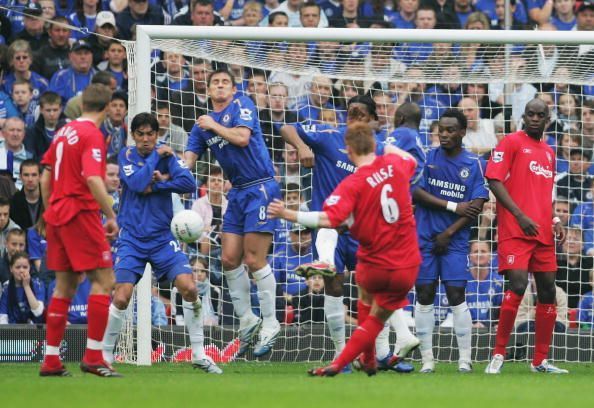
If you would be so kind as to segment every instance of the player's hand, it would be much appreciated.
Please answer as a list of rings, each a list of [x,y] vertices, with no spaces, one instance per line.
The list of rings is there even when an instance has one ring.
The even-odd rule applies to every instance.
[[[457,202],[456,214],[460,216],[467,217],[472,219],[476,219],[480,214],[481,213],[481,209],[476,206],[472,206],[473,202],[459,202],[458,204]]]
[[[167,181],[170,179],[170,175],[168,174],[162,174],[160,171],[156,170],[153,173],[153,182],[162,182]]]
[[[534,222],[534,221],[524,214],[522,214],[516,218],[523,232],[528,236],[537,236],[538,234],[539,225]]]
[[[269,204],[267,211],[268,215],[272,218],[283,218],[285,207],[284,202],[278,199],[275,199],[274,201]]]
[[[436,255],[443,255],[447,253],[451,238],[451,236],[448,231],[443,231],[435,236],[433,239],[434,246],[432,252]]]
[[[304,146],[300,148],[299,148],[297,152],[300,160],[301,165],[305,167],[306,168],[313,168],[315,163],[315,157],[313,153],[309,147]]]
[[[171,147],[167,145],[162,145],[164,146],[160,146],[157,150],[158,155],[161,157],[167,157],[175,155]]]
[[[562,223],[558,221],[553,227],[553,229],[554,233],[559,245],[563,245],[565,243],[567,236],[565,229]]]
[[[205,130],[213,130],[216,126],[217,124],[211,116],[205,115],[203,115],[198,118],[197,123],[199,127]]]
[[[119,232],[119,227],[117,223],[115,218],[107,218],[104,224],[104,228],[106,233],[106,236],[109,241],[114,241],[117,236]]]

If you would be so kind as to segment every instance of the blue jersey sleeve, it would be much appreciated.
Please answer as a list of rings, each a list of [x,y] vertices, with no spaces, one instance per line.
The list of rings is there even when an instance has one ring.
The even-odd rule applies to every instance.
[[[593,207],[591,203],[582,203],[576,207],[571,215],[569,223],[570,226],[580,228],[583,232],[583,250],[586,254],[594,248],[594,229],[592,228],[593,214],[588,210]]]
[[[230,126],[231,128],[238,127],[246,127],[253,131],[254,129],[258,128],[258,116],[257,111],[252,101],[249,97],[241,97],[233,100],[234,108],[231,115],[231,121]]]
[[[411,189],[418,187],[424,167],[426,159],[426,156],[419,138],[415,134],[413,130],[409,131],[408,129],[398,128],[386,139],[386,144],[391,144],[407,152],[413,156],[417,162],[417,166],[411,180]]]
[[[316,124],[304,124],[298,123],[294,125],[300,138],[311,148],[315,151],[317,147],[322,146],[322,140],[323,136],[322,131],[328,131],[328,127],[322,125]]]
[[[29,254],[31,260],[38,260],[42,258],[44,254],[45,250],[44,246],[41,241],[41,238],[35,229],[32,227],[27,230],[27,247]]]
[[[6,282],[3,286],[2,295],[1,293],[0,300],[0,315],[8,315],[8,282]]]
[[[183,160],[178,160],[174,155],[168,158],[168,166],[170,179],[162,182],[158,182],[153,185],[153,191],[169,192],[181,194],[194,192],[196,188],[196,183],[194,178]]]
[[[159,154],[154,150],[142,163],[133,160],[132,148],[128,148],[121,151],[119,156],[120,178],[122,182],[132,191],[138,193],[143,193],[151,183],[153,177],[153,173],[159,160]]]
[[[195,124],[192,129],[188,138],[188,143],[185,150],[194,153],[199,157],[206,151],[207,147],[205,140],[203,136],[203,132],[201,128],[196,124]]]

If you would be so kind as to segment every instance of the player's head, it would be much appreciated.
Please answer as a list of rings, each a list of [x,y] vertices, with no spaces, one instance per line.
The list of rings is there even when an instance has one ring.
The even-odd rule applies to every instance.
[[[214,103],[221,103],[230,102],[236,92],[235,79],[232,73],[225,69],[217,69],[210,74],[207,79],[208,95]]]
[[[140,154],[147,155],[153,151],[156,145],[158,138],[158,132],[159,126],[157,118],[152,114],[144,112],[136,115],[133,119],[131,125],[131,133],[137,149]]]
[[[86,113],[101,113],[106,114],[106,110],[111,100],[112,94],[112,90],[103,84],[91,84],[82,92],[82,105],[83,115]]]
[[[420,125],[422,117],[420,107],[416,103],[410,102],[405,102],[398,107],[395,113],[394,118],[394,123],[395,127],[398,127],[404,125],[408,127],[412,127],[418,129]]]
[[[540,99],[536,98],[528,102],[526,105],[524,113],[522,117],[524,122],[524,130],[529,136],[536,139],[540,139],[549,121],[549,109],[546,103]]]
[[[447,151],[457,149],[462,146],[462,140],[466,133],[467,125],[467,120],[463,113],[458,109],[451,108],[446,110],[441,116],[438,123],[439,140],[441,148]]]
[[[374,131],[368,123],[362,122],[356,122],[348,125],[345,135],[345,142],[349,159],[353,160],[353,156],[365,156],[375,152],[376,146]]]
[[[358,121],[365,122],[369,122],[373,120],[378,120],[376,109],[376,104],[374,100],[368,95],[356,95],[349,100],[347,104],[347,125]]]

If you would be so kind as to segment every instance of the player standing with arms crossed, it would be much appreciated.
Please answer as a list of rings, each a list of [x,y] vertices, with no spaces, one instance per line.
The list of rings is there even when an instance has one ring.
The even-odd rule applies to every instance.
[[[359,242],[357,254],[357,283],[361,289],[361,299],[358,305],[359,325],[338,357],[327,367],[310,370],[310,374],[316,376],[334,376],[361,354],[363,369],[371,376],[378,370],[375,355],[375,340],[394,311],[408,304],[407,295],[416,278],[421,259],[418,247],[409,188],[416,165],[414,158],[405,152],[392,146],[386,146],[384,156],[376,156],[376,143],[374,133],[367,123],[355,123],[348,127],[345,136],[346,148],[349,159],[357,166],[357,172],[344,179],[326,200],[323,211],[306,212],[287,210],[282,202],[276,201],[270,204],[268,211],[271,216],[283,218],[292,222],[297,222],[309,228],[336,228],[346,222],[352,234]]]
[[[471,346],[472,318],[465,297],[465,290],[467,282],[471,277],[468,267],[470,224],[480,213],[489,196],[485,183],[482,164],[477,156],[462,147],[462,140],[466,133],[467,121],[462,112],[456,109],[449,109],[439,118],[439,132],[440,146],[428,152],[424,173],[413,193],[414,200],[417,205],[415,212],[420,247],[423,259],[416,285],[417,302],[415,306],[415,318],[417,334],[421,342],[420,347],[423,365],[420,373],[433,373],[435,368],[432,346],[432,338],[435,325],[434,306],[436,287],[440,280],[444,284],[448,301],[453,313],[454,327],[459,353],[458,371],[463,373],[472,372]]]
[[[81,370],[103,377],[121,377],[102,357],[101,344],[108,318],[110,296],[114,283],[110,246],[106,238],[114,239],[119,231],[112,205],[112,201],[106,190],[104,182],[106,170],[106,154],[104,138],[98,127],[103,121],[112,96],[109,88],[100,84],[92,84],[82,93],[83,115],[61,128],[54,138],[41,163],[45,166],[41,179],[41,192],[46,210],[44,216],[47,226],[47,267],[56,272],[56,287],[47,311],[46,354],[40,370],[40,376],[66,376],[70,375],[59,359],[59,349],[67,323],[68,309],[78,285],[80,273],[86,273],[91,285],[88,306],[87,348],[80,366]],[[99,210],[104,212],[106,219],[103,226]]]
[[[116,340],[121,330],[127,308],[135,286],[142,277],[147,263],[151,264],[155,277],[159,280],[164,277],[175,285],[182,297],[184,321],[188,331],[192,348],[192,366],[208,373],[221,374],[222,370],[204,353],[204,337],[200,301],[187,256],[182,252],[179,243],[171,233],[170,226],[173,215],[172,193],[185,194],[196,190],[195,180],[182,159],[178,160],[173,150],[167,145],[157,145],[159,124],[155,116],[148,113],[139,113],[132,119],[131,132],[135,145],[122,149],[118,156],[122,189],[118,219],[121,229],[118,239],[115,266],[116,284],[112,303],[109,309],[109,318],[103,341],[103,355],[105,360],[112,364],[114,358],[113,353]]]
[[[228,196],[228,208],[224,216],[222,231],[222,264],[236,315],[240,321],[238,357],[243,355],[253,343],[259,331],[260,340],[253,350],[256,358],[270,352],[280,332],[280,324],[276,319],[275,301],[276,281],[271,268],[267,261],[267,255],[278,220],[269,219],[266,212],[267,205],[274,199],[281,198],[280,189],[274,178],[274,169],[261,132],[257,110],[250,98],[243,96],[235,98],[236,89],[233,75],[225,70],[217,70],[210,74],[207,81],[208,93],[213,105],[213,112],[199,117],[190,134],[184,157],[190,169],[194,167],[196,160],[209,148],[220,164],[233,186]],[[250,297],[250,283],[248,272],[256,279],[262,320],[252,312]]]
[[[528,284],[528,272],[533,273],[537,288],[537,299],[535,325],[535,349],[531,367],[532,372],[564,374],[569,371],[553,366],[547,359],[556,318],[556,291],[555,282],[557,267],[555,252],[555,235],[561,243],[565,240],[565,232],[560,220],[553,217],[552,197],[554,184],[555,154],[542,137],[549,120],[549,108],[540,98],[527,102],[523,116],[525,129],[506,136],[496,147],[488,164],[486,175],[491,190],[497,199],[498,247],[499,271],[507,277],[509,285],[501,305],[495,345],[492,359],[484,371],[488,374],[499,374],[504,361],[505,351],[520,305]]]

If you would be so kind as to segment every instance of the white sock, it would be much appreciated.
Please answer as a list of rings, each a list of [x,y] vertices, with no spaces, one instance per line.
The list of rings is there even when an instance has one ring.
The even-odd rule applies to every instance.
[[[276,306],[275,302],[276,290],[276,280],[269,264],[259,270],[252,273],[256,281],[258,292],[258,297],[260,304],[260,309],[263,320],[263,326],[273,327],[279,324],[276,318]]]
[[[192,361],[200,360],[205,358],[204,347],[203,317],[203,311],[202,307],[198,317],[193,313],[197,303],[200,304],[199,299],[195,302],[189,302],[182,299],[182,305],[184,317],[184,321],[189,334],[192,351]]]
[[[103,359],[110,363],[113,363],[113,354],[116,341],[121,331],[125,316],[126,310],[119,310],[114,304],[110,304],[108,320],[102,343]]]
[[[338,236],[338,232],[334,229],[328,229],[324,228],[318,230],[317,233],[315,245],[318,255],[318,259],[322,262],[334,265],[334,259],[335,251],[337,244]]]
[[[334,344],[336,355],[337,355],[345,348],[345,311],[343,303],[343,296],[338,297],[327,295],[324,296],[324,311],[328,325],[330,336]]]
[[[397,309],[392,315],[389,320],[390,324],[396,332],[396,349],[399,350],[402,344],[406,344],[412,341],[414,337],[407,324],[405,318],[403,309]]]
[[[424,362],[433,359],[432,346],[432,340],[435,323],[434,308],[433,304],[427,305],[422,305],[416,302],[415,310],[416,334],[420,341],[420,350]]]
[[[469,362],[471,361],[471,346],[472,318],[467,303],[464,302],[456,306],[451,307],[453,314],[454,330],[456,335],[459,352],[459,360]]]
[[[233,304],[235,313],[240,320],[245,316],[249,318],[250,313],[255,318],[251,309],[250,290],[250,279],[243,264],[238,267],[238,268],[223,272],[226,278],[230,296]]]
[[[389,341],[390,327],[388,323],[386,323],[376,339],[375,347],[376,347],[376,360],[382,360],[389,356],[391,352],[390,345]]]

